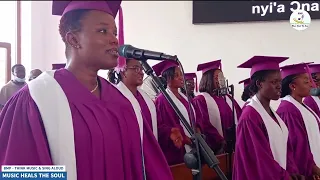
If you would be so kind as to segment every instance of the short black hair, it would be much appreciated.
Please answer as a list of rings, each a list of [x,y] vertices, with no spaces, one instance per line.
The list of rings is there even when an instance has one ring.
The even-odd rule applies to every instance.
[[[26,68],[21,64],[14,64],[16,65],[12,66],[11,71],[13,73],[15,68],[20,67]]]
[[[69,53],[69,49],[68,45],[66,41],[66,35],[68,32],[75,31],[80,31],[82,26],[81,23],[81,19],[91,10],[83,9],[78,9],[80,10],[76,10],[70,11],[63,15],[60,20],[59,28],[59,32],[63,42],[66,44],[65,54],[68,59]]]
[[[284,78],[281,82],[281,95],[280,97],[282,98],[286,96],[291,94],[291,90],[289,86],[293,81],[296,78],[297,74],[293,75],[291,75]]]
[[[260,70],[262,71],[258,71],[254,73],[251,77],[251,81],[249,85],[249,90],[254,94],[255,94],[259,91],[259,87],[257,85],[258,83],[263,82],[264,82],[266,78],[269,74],[277,72],[279,70]]]
[[[174,79],[175,73],[175,68],[177,67],[171,67],[169,68],[162,73],[161,75],[166,81],[167,82],[170,80]]]
[[[252,94],[250,90],[250,87],[248,86],[247,85],[244,89],[243,94],[242,92],[241,98],[243,101],[247,101],[251,96]]]

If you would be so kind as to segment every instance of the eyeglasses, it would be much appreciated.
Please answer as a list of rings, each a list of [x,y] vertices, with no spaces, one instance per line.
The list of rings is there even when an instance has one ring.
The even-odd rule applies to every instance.
[[[137,73],[144,71],[143,70],[143,68],[141,67],[136,66],[132,67],[126,67],[126,69],[132,69],[133,70]]]
[[[320,82],[320,78],[314,78],[313,81],[317,83],[318,82]]]

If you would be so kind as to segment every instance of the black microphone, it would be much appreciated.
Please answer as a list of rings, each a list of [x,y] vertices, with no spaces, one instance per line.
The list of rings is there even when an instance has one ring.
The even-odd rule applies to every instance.
[[[312,88],[310,91],[310,95],[313,96],[320,96],[320,88]]]
[[[217,95],[220,96],[224,96],[228,94],[228,83],[226,79],[225,78],[222,73],[219,73],[218,77],[219,87],[216,91],[217,91]]]
[[[136,48],[130,45],[123,45],[119,47],[118,52],[120,56],[130,59],[134,59],[142,61],[144,61],[148,59],[159,60],[167,60],[178,61],[177,56],[168,55],[160,52],[158,52],[147,50]]]

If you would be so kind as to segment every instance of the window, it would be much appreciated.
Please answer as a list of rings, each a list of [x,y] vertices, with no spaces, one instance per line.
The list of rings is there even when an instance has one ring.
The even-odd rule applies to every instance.
[[[9,64],[14,64],[17,62],[16,55],[17,50],[16,52],[17,46],[16,47],[17,38],[16,40],[17,30],[17,2],[15,1],[0,1],[0,20],[1,24],[0,33],[0,42],[8,43],[11,44],[11,63]],[[6,78],[7,72],[6,60],[7,55],[6,54],[7,50],[4,48],[0,48],[0,87],[7,82],[5,76]]]

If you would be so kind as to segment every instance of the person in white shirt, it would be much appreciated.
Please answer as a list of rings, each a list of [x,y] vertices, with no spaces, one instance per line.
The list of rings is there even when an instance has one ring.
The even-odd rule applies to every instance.
[[[20,64],[17,64],[13,66],[11,70],[12,71],[13,79],[1,88],[0,93],[0,112],[1,110],[9,99],[17,92],[23,87],[24,87],[26,83],[25,81],[26,71],[25,73],[25,68],[24,66]]]

